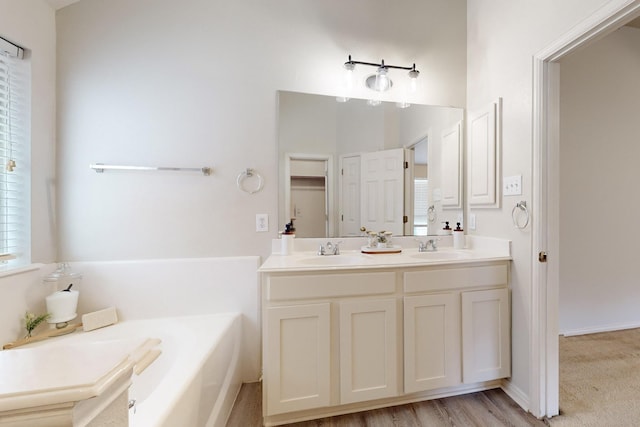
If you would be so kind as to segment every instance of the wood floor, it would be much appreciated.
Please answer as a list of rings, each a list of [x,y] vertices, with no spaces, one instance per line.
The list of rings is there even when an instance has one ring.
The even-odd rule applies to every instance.
[[[546,423],[525,412],[500,389],[452,397],[345,415],[292,424],[287,426],[304,427],[365,427],[418,427],[427,426],[432,427],[449,426],[454,427],[547,426]],[[261,389],[259,382],[243,385],[227,425],[229,427],[254,427],[262,426]]]

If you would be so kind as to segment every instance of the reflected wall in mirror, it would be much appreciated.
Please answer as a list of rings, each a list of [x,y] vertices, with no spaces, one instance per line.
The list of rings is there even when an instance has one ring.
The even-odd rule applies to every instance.
[[[462,130],[463,110],[459,108],[418,105],[402,108],[387,101],[374,106],[366,100],[351,99],[347,102],[337,102],[336,97],[281,91],[278,95],[279,111],[278,121],[279,169],[279,229],[293,217],[297,237],[337,237],[362,236],[367,231],[391,231],[395,235],[440,235],[445,220],[453,224],[462,217]]]

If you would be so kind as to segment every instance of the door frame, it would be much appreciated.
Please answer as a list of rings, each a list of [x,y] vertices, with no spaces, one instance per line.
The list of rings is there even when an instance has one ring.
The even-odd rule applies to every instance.
[[[291,160],[306,160],[325,161],[327,166],[325,173],[326,187],[326,221],[327,237],[333,237],[335,228],[334,191],[334,173],[333,156],[329,154],[290,153],[284,153],[284,194],[283,221],[288,222],[291,218]]]
[[[576,50],[611,33],[640,15],[640,0],[611,0],[567,33],[538,53],[533,58],[533,116],[532,123],[533,155],[532,266],[530,365],[530,377],[529,410],[537,417],[554,416],[559,413],[559,348],[558,344],[559,328],[559,209],[559,134],[560,60]],[[537,262],[538,254],[544,250],[548,255],[546,263]]]

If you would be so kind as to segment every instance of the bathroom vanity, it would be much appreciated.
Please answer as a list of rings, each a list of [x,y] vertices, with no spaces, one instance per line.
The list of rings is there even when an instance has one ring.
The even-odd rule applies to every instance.
[[[401,254],[362,254],[355,250],[344,250],[338,256],[319,256],[311,252],[296,252],[290,256],[271,255],[260,268],[262,279],[263,363],[263,412],[265,425],[275,425],[499,387],[501,379],[510,377],[510,351],[509,242],[496,240],[484,247],[478,238],[474,249],[454,251],[450,248],[442,248],[436,252],[418,252],[417,248],[404,248]]]

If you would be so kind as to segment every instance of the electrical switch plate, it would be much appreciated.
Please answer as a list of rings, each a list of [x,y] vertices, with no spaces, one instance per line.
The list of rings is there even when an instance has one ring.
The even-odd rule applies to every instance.
[[[256,214],[256,232],[267,232],[269,227],[268,214]]]
[[[469,216],[469,229],[472,230],[476,230],[476,215],[472,213]]]
[[[522,195],[522,175],[514,175],[516,176],[503,177],[503,195],[505,196],[518,195]]]

